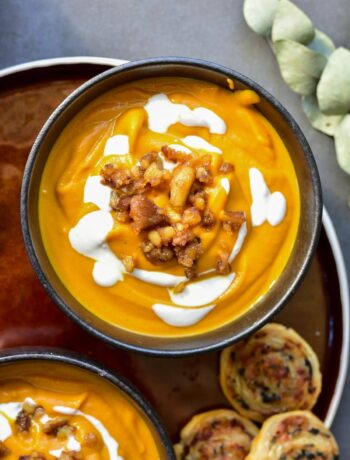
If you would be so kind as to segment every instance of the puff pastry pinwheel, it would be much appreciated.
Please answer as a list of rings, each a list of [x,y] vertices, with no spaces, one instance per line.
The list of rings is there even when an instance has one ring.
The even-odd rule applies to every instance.
[[[261,422],[272,415],[293,410],[308,410],[314,406],[321,390],[321,376],[318,359],[311,347],[293,329],[271,322],[248,338],[224,350],[221,355],[220,372],[220,381],[224,394],[235,409],[242,415],[254,421]]]
[[[257,434],[258,430],[256,426],[250,421],[241,416],[234,411],[225,409],[219,409],[202,413],[193,417],[187,425],[182,430],[180,436],[180,441],[175,447],[176,456],[178,460],[220,460],[224,459],[235,460],[244,460],[249,452],[252,441]]]
[[[315,415],[308,411],[294,411],[277,415],[271,417],[265,421],[259,433],[253,442],[250,453],[245,460],[306,460],[310,459],[317,460],[335,460],[339,458],[339,448],[332,434]]]

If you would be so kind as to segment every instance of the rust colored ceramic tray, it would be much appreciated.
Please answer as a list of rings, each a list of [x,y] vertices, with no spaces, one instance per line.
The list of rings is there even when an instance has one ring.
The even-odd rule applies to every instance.
[[[137,385],[158,411],[174,440],[180,428],[194,413],[211,408],[228,406],[218,386],[218,352],[183,358],[155,358],[138,355],[115,349],[89,335],[68,319],[51,301],[37,279],[27,258],[21,235],[19,213],[19,196],[23,169],[32,143],[41,126],[58,103],[82,82],[113,65],[118,65],[121,61],[98,58],[67,58],[41,61],[18,66],[0,71],[0,295],[0,348],[35,345],[57,346],[83,353],[120,372]],[[293,327],[312,345],[320,359],[323,375],[323,389],[315,411],[329,426],[334,418],[340,399],[347,369],[348,355],[348,294],[344,264],[332,223],[325,211],[320,242],[310,271],[298,292],[276,320]]]

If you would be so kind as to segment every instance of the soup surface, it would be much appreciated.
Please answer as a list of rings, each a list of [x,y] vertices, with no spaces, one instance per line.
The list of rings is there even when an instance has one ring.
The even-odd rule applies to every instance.
[[[64,364],[33,361],[0,366],[0,448],[1,456],[7,459],[46,460],[50,459],[71,460],[85,459],[90,460],[106,459],[113,460],[133,459],[151,460],[160,458],[151,430],[138,408],[120,391],[113,385],[86,371]]]
[[[39,217],[44,244],[52,264],[67,289],[87,308],[106,321],[134,332],[158,336],[183,336],[206,332],[226,323],[241,315],[266,293],[285,267],[293,247],[298,229],[300,206],[297,178],[288,151],[276,131],[254,106],[260,97],[251,90],[224,89],[213,84],[192,79],[164,77],[139,81],[124,85],[104,94],[89,104],[70,121],[52,148],[42,177],[39,201]]]

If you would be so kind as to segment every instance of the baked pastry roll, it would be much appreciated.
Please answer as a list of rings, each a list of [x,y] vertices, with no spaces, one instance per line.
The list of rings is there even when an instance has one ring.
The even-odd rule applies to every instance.
[[[311,459],[318,460],[335,460],[339,458],[339,449],[337,443],[332,434],[315,415],[308,411],[295,411],[273,416],[265,421],[259,433],[252,443],[250,454],[246,458],[246,460],[292,460],[296,459],[305,460]]]
[[[321,376],[318,359],[314,352],[304,339],[292,329],[279,324],[270,323],[248,338],[224,350],[221,355],[220,374],[220,381],[224,394],[232,405],[240,414],[258,422],[262,422],[271,415],[298,409],[306,410],[314,407],[321,390]]]
[[[240,460],[244,460],[249,452],[252,441],[257,434],[258,430],[256,426],[250,421],[241,416],[234,411],[225,409],[205,412],[195,416],[191,420],[182,430],[180,434],[180,442],[174,446],[176,454],[178,460],[217,460],[221,459]]]

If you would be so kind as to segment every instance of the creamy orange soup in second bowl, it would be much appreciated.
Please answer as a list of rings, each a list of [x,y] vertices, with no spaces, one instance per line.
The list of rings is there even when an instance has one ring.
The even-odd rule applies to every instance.
[[[0,455],[8,460],[16,459],[33,460],[100,460],[156,460],[161,458],[150,428],[140,410],[115,386],[90,372],[62,363],[51,363],[47,361],[29,361],[0,365]]]
[[[129,83],[107,92],[90,103],[69,122],[52,148],[42,176],[39,199],[39,214],[41,233],[48,256],[60,279],[77,300],[101,319],[130,331],[144,335],[178,337],[204,333],[230,322],[252,307],[267,292],[283,271],[292,250],[298,230],[300,203],[297,177],[287,149],[276,131],[254,106],[260,98],[253,90],[235,90],[229,80],[227,89],[200,80],[172,77],[159,77]]]

